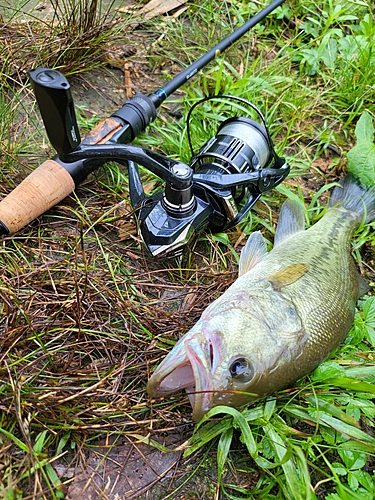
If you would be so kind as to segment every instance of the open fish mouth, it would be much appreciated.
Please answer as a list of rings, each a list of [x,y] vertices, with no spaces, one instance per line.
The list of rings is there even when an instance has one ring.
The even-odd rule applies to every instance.
[[[177,391],[185,389],[188,395],[190,403],[193,409],[193,417],[198,422],[211,407],[211,402],[214,391],[213,384],[213,374],[223,358],[223,344],[222,335],[218,333],[211,333],[191,332],[192,334],[182,338],[159,366],[149,380],[147,386],[147,392],[153,397],[166,396]]]

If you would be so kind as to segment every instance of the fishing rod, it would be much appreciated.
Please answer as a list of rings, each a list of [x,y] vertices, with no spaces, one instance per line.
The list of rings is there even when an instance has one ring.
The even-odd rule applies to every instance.
[[[157,117],[157,108],[174,92],[281,4],[285,0],[275,0],[166,84],[150,95],[137,94],[111,115],[103,120],[81,141],[70,85],[65,76],[56,70],[45,68],[32,69],[28,73],[48,137],[58,155],[41,164],[0,202],[0,236],[14,233],[64,199],[91,173],[109,161],[114,161],[128,168],[130,202],[133,208],[140,234],[147,249],[153,256],[169,256],[181,252],[191,239],[204,230],[223,231],[238,223],[259,199],[262,193],[272,189],[285,179],[291,169],[286,161],[276,154],[264,116],[254,104],[242,98],[228,95],[207,97],[194,104],[187,115],[188,140],[192,150],[189,126],[191,112],[204,101],[216,99],[237,101],[257,113],[261,123],[247,117],[232,117],[220,123],[217,133],[192,157],[189,165],[137,146],[129,144]],[[165,181],[164,190],[152,196],[145,195],[138,169],[139,164]]]

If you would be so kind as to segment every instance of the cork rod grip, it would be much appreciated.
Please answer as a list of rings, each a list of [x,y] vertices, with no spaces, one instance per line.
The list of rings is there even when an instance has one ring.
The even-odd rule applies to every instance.
[[[66,169],[54,160],[50,159],[42,164],[27,177],[8,195],[0,202],[0,221],[7,229],[11,234],[19,230],[69,195],[74,190],[75,186],[73,179]]]

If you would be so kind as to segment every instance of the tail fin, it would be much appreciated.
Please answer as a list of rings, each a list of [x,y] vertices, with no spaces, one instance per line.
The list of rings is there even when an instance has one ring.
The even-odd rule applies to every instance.
[[[329,203],[328,207],[339,205],[352,212],[358,214],[358,219],[362,219],[366,216],[365,222],[367,223],[375,219],[375,186],[363,186],[354,178],[348,175],[340,180],[340,185],[334,188]]]

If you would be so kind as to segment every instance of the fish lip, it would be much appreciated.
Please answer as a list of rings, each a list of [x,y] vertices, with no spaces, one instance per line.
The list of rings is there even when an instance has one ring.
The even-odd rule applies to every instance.
[[[175,383],[176,379],[180,381],[179,377],[182,371],[183,376],[186,368],[189,370],[190,364],[185,352],[183,344],[180,342],[174,346],[178,349],[174,356],[172,350],[157,368],[148,381],[146,389],[148,394],[152,397],[163,397],[190,386],[191,384],[188,377],[189,373],[185,373],[185,378],[188,383]],[[193,375],[191,372],[191,380],[193,383]]]
[[[194,420],[199,421],[207,411],[211,408],[211,404],[214,393],[214,375],[217,368],[222,362],[224,355],[224,346],[223,337],[221,333],[214,331],[206,331],[198,333],[194,336],[185,340],[184,345],[186,354],[192,369],[195,381],[194,387],[189,387],[185,388],[189,398],[193,411],[193,416]]]
[[[221,363],[225,354],[225,347],[222,334],[218,332],[212,332],[202,331],[200,327],[185,338],[180,339],[179,343],[175,345],[176,350],[172,350],[156,370],[149,380],[147,386],[147,392],[152,397],[163,397],[183,389],[187,392],[193,411],[193,419],[198,422],[210,408],[213,395],[214,372]]]
[[[210,402],[213,393],[212,372],[209,362],[210,360],[206,348],[207,343],[194,342],[187,340],[185,343],[185,350],[192,369],[195,382],[194,386],[185,388],[189,398],[190,403],[193,409],[193,416],[194,420],[200,420],[203,415],[209,410]]]

